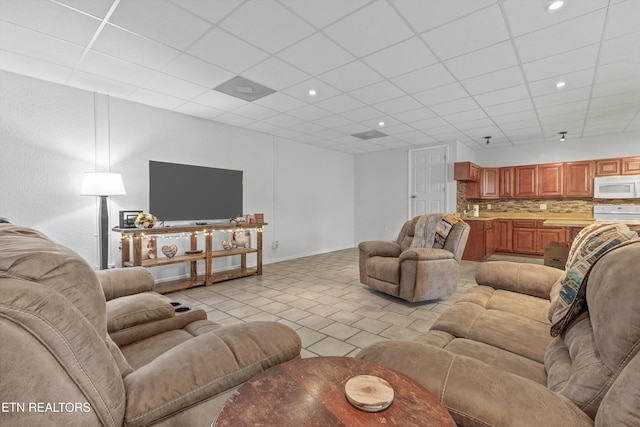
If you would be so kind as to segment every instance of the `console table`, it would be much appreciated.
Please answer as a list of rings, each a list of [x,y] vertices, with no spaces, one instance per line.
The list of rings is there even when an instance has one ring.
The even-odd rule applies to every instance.
[[[147,267],[153,267],[179,263],[190,263],[190,273],[189,277],[156,284],[157,291],[161,293],[167,293],[202,285],[209,286],[217,282],[256,274],[262,276],[262,230],[267,223],[244,223],[239,224],[221,224],[156,227],[150,229],[128,228],[112,228],[113,231],[121,234],[122,260],[122,267],[140,266]],[[143,241],[169,235],[181,235],[189,235],[189,252],[176,253],[173,257],[167,257],[157,247],[155,257],[143,259]],[[213,250],[213,235],[218,232],[245,232],[255,231],[256,235],[255,247]],[[240,267],[231,270],[213,271],[213,259],[238,255],[242,258]],[[256,253],[257,262],[255,267],[247,268],[247,257],[248,253]],[[199,275],[197,269],[197,261],[205,260],[205,273]],[[198,248],[198,234],[204,234],[204,249]],[[131,256],[133,251],[133,260]]]

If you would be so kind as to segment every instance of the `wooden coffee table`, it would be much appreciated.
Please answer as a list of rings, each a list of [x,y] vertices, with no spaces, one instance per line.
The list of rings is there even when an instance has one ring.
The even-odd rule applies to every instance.
[[[241,386],[227,401],[214,423],[216,427],[273,426],[283,427],[288,426],[370,426],[374,425],[395,426],[456,426],[447,411],[433,395],[409,377],[395,370],[367,360],[344,357],[317,357],[291,361],[266,370]],[[357,375],[373,375],[384,379],[394,388],[395,397],[390,407],[380,412],[364,412],[353,407],[345,398],[345,385],[348,379]]]

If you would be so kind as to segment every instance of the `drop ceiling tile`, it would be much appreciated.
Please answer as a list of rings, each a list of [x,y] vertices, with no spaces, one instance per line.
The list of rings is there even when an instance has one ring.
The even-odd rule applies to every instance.
[[[462,86],[458,83],[451,83],[449,84],[414,94],[414,97],[419,101],[426,106],[430,106],[457,99],[468,97],[468,94]]]
[[[241,116],[249,118],[255,120],[263,120],[274,116],[279,113],[268,108],[258,105],[254,103],[248,103],[238,108],[233,110],[233,113]]]
[[[627,105],[627,108],[631,108],[636,111],[638,111],[640,103],[640,90],[636,90],[634,91],[615,94],[593,98],[591,100],[590,107],[592,108],[611,107],[609,106]]]
[[[478,104],[484,107],[516,101],[529,98],[529,92],[526,85],[522,84],[508,88],[498,90],[474,96],[474,98]]]
[[[148,68],[129,62],[93,51],[88,51],[79,65],[78,69],[97,75],[135,86],[140,86],[153,76],[154,71]]]
[[[369,106],[364,107],[360,108],[346,112],[342,114],[346,118],[355,122],[363,122],[375,119],[379,117],[384,114],[382,112],[376,109]]]
[[[516,128],[502,132],[508,137],[511,138],[518,136],[524,136],[531,137],[531,135],[538,135],[538,137],[542,137],[542,131],[541,127],[537,124],[530,126],[526,126],[526,122],[522,127]]]
[[[70,7],[83,12],[87,13],[96,17],[102,20],[106,15],[110,9],[113,3],[113,0],[93,0],[89,1],[85,0],[57,0],[58,3],[64,4]]]
[[[412,123],[417,121],[426,119],[431,118],[437,116],[429,108],[421,107],[416,109],[399,113],[394,114],[393,117],[398,120],[402,122],[408,123]]]
[[[533,109],[533,105],[531,99],[522,100],[500,104],[484,108],[485,112],[491,116],[498,116],[518,112],[525,111]]]
[[[532,110],[528,110],[510,113],[509,114],[497,115],[492,116],[492,120],[501,126],[507,126],[511,123],[515,123],[525,121],[533,121],[537,122],[537,117],[535,111],[531,109]]]
[[[550,2],[537,1],[503,0],[504,9],[513,34],[517,37],[526,33],[530,33],[556,24],[565,23],[569,28],[571,25],[568,21],[607,6],[609,0],[566,1],[563,7],[555,11],[548,11],[546,8]]]
[[[547,95],[539,96],[534,99],[534,103],[538,109],[549,106],[564,104],[579,101],[585,101],[589,100],[591,88],[589,87],[585,87],[583,88],[571,89]]]
[[[511,42],[507,41],[485,48],[445,61],[446,65],[457,78],[461,80],[487,73],[511,67],[517,65],[518,61],[515,55]]]
[[[596,84],[603,83],[619,79],[624,79],[639,76],[640,74],[640,59],[632,59],[624,61],[620,61],[599,66],[597,70],[595,81]]]
[[[164,73],[187,80],[187,81],[210,88],[213,88],[235,76],[234,74],[229,71],[225,70],[187,54],[182,54],[161,70]]]
[[[81,57],[84,51],[82,47],[26,28],[3,21],[0,21],[0,48],[18,54],[66,67],[73,68]]]
[[[209,90],[203,94],[191,100],[193,102],[225,111],[229,111],[240,107],[241,106],[246,104],[247,102],[238,98],[213,90]]]
[[[216,122],[224,123],[232,126],[241,127],[245,127],[249,125],[254,122],[253,120],[248,118],[231,113],[225,113],[214,118]]]
[[[313,75],[319,74],[343,65],[354,60],[355,57],[321,33],[316,33],[279,53],[278,57],[292,65]]]
[[[361,57],[382,49],[414,35],[413,31],[409,28],[396,12],[386,1],[376,1],[324,29],[324,33],[356,56]]]
[[[73,69],[54,64],[4,50],[0,50],[0,68],[7,71],[57,83],[64,83],[71,74]]]
[[[640,16],[640,2],[636,1],[625,1],[612,5],[609,13],[607,26],[605,34],[605,39],[610,39],[633,33],[638,31],[638,20]]]
[[[100,24],[98,19],[53,2],[47,1],[3,0],[0,4],[0,17],[5,21],[82,46],[87,46]]]
[[[324,126],[331,129],[335,129],[340,127],[350,125],[354,123],[342,116],[337,114],[315,120],[314,122],[319,125]]]
[[[549,57],[539,60],[523,64],[523,68],[527,81],[531,82],[586,69],[595,67],[598,59],[599,48],[598,45],[592,45]]]
[[[464,131],[476,129],[481,129],[491,127],[496,127],[495,123],[489,118],[485,117],[486,118],[482,118],[463,122],[457,123],[454,125],[460,130]]]
[[[519,66],[512,67],[471,78],[462,81],[461,84],[468,90],[470,94],[475,95],[518,85],[524,83],[524,79],[522,71]]]
[[[391,79],[391,81],[397,85],[407,93],[409,94],[413,94],[443,85],[455,81],[454,77],[447,70],[443,65],[438,63],[421,69],[416,70],[400,76]]]
[[[366,63],[385,77],[390,78],[416,70],[438,62],[438,60],[427,47],[424,42],[417,37],[413,37],[409,39],[370,55],[362,59]]]
[[[417,109],[423,106],[413,98],[409,96],[404,96],[398,98],[386,101],[379,103],[373,105],[375,108],[389,115],[392,115],[403,112]]]
[[[326,139],[332,139],[338,137],[344,136],[344,134],[335,130],[331,129],[325,129],[321,131],[313,134],[315,136],[319,138]]]
[[[186,102],[174,110],[174,111],[188,115],[193,116],[209,119],[213,118],[220,115],[224,113],[223,111],[210,107],[190,102]]]
[[[264,52],[243,41],[238,38],[219,29],[215,28],[190,47],[187,52],[199,58],[235,73],[240,73],[263,61],[268,55]]]
[[[396,86],[386,80],[380,82],[349,92],[349,95],[367,104],[373,104],[384,101],[400,97],[406,94]]]
[[[310,134],[316,133],[327,129],[311,122],[304,122],[290,127],[290,129],[303,133]]]
[[[440,117],[432,117],[434,118],[429,118],[413,122],[410,123],[411,127],[415,128],[415,129],[424,131],[429,129],[436,128],[444,126],[450,126],[445,120]]]
[[[274,57],[270,57],[264,61],[248,70],[242,73],[242,75],[256,82],[278,91],[294,85],[310,78],[308,74],[295,68],[280,60]]]
[[[92,46],[92,49],[100,52],[151,68],[159,69],[166,65],[181,53],[177,50],[172,48],[118,27],[108,24],[103,29],[98,37]]]
[[[333,97],[317,102],[316,105],[329,111],[331,111],[337,114],[363,107],[365,106],[365,104],[349,95],[345,94],[340,94]]]
[[[448,114],[443,116],[444,119],[450,123],[455,124],[482,119],[487,117],[486,113],[482,110],[478,108],[474,108],[476,109],[471,109],[454,113]],[[457,101],[453,101],[453,103],[457,103],[462,100]],[[462,108],[462,106],[458,106],[457,108]]]
[[[290,96],[281,92],[277,92],[268,96],[258,99],[252,103],[263,106],[278,112],[286,112],[298,108],[302,107],[307,104],[300,100]]]
[[[606,64],[619,61],[637,58],[638,56],[637,52],[640,51],[640,32],[638,32],[617,38],[605,41],[602,44],[599,60],[599,64]]]
[[[396,124],[398,125],[389,126],[385,125],[384,127],[379,127],[378,130],[391,136],[403,135],[410,132],[417,132],[413,128],[405,124]]]
[[[283,138],[294,139],[302,134],[299,132],[294,131],[289,129],[279,129],[274,131],[270,132],[272,134]]]
[[[306,121],[311,121],[323,118],[331,115],[331,113],[324,110],[313,105],[307,105],[288,112],[289,115],[293,116]]]
[[[592,84],[594,77],[595,68],[591,68],[575,72],[564,74],[541,80],[536,81],[529,84],[529,88],[533,96],[537,96],[555,93],[570,89],[588,86]],[[567,84],[562,88],[556,88],[555,84],[561,80]]]
[[[265,119],[264,121],[271,124],[284,128],[289,128],[303,123],[303,120],[293,117],[287,114],[282,113],[275,116]]]
[[[322,81],[314,78],[309,80],[304,81],[296,85],[281,91],[307,103],[317,103],[321,101],[337,95],[341,93],[333,87]],[[310,95],[308,91],[312,89],[316,91],[316,95]]]
[[[211,23],[218,23],[223,18],[245,1],[243,0],[215,0],[215,2],[198,0],[171,0],[174,4]]]
[[[597,84],[593,86],[592,98],[596,98],[606,96],[621,94],[630,94],[634,92],[640,92],[640,74],[631,78],[625,79],[621,79],[609,82]]]
[[[349,92],[362,87],[381,81],[382,77],[365,64],[359,61],[355,61],[337,69],[330,71],[319,76],[319,78],[334,87],[344,92]]]
[[[259,132],[266,133],[271,133],[280,129],[276,126],[263,122],[257,121],[246,126],[245,128]]]
[[[146,82],[143,87],[150,90],[184,100],[189,100],[202,94],[209,90],[208,88],[191,83],[181,79],[161,73],[156,73],[153,77]]]
[[[496,0],[476,0],[469,2],[462,1],[440,0],[419,1],[413,0],[391,0],[390,3],[395,7],[417,32],[422,32],[437,27],[474,12],[489,5],[494,4]]]
[[[172,110],[184,104],[184,100],[162,94],[142,88],[139,88],[126,98],[129,100],[159,108]]]
[[[540,122],[538,118],[533,118],[535,119],[523,120],[514,122],[506,123],[498,123],[498,125],[503,132],[506,133],[517,132],[522,129],[539,128],[540,126]]]
[[[106,94],[115,97],[125,99],[136,90],[135,86],[128,85],[108,78],[88,73],[78,70],[74,70],[67,82],[71,86],[83,89],[92,92],[96,92]]]
[[[322,28],[332,23],[368,3],[370,0],[351,0],[347,1],[341,0],[328,0],[304,2],[297,0],[280,0],[280,3],[287,7],[299,16],[313,25],[317,28]]]
[[[573,19],[569,22],[560,24],[515,38],[515,42],[522,62],[526,63],[593,44],[598,43],[602,36],[606,15],[606,10],[601,10]]]
[[[222,28],[233,33],[244,40],[273,54],[291,45],[314,32],[313,28],[278,3],[273,0],[249,0],[219,24]]]
[[[465,54],[509,39],[509,34],[498,4],[496,4],[466,16],[422,34],[422,37],[441,60]]]
[[[577,111],[586,111],[589,105],[588,100],[579,100],[562,104],[552,105],[537,108],[536,111],[538,116],[541,120],[548,117],[555,116]]]
[[[166,0],[154,0],[153,2],[143,1],[128,1],[120,2],[111,17],[110,22],[156,41],[180,50],[184,50],[211,28],[210,24]]]

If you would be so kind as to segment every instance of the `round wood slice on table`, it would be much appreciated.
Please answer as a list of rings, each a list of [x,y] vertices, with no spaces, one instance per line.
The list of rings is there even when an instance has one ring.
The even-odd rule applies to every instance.
[[[389,407],[393,401],[394,397],[394,390],[387,381],[379,377],[368,375],[360,375],[350,378],[345,385],[345,392],[347,400],[356,408],[367,412],[379,412]]]

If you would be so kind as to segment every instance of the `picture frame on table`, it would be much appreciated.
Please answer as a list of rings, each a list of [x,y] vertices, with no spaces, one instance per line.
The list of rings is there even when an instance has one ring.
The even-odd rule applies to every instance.
[[[119,211],[119,228],[124,229],[131,228],[135,228],[135,221],[138,215],[144,211],[141,210],[134,211]]]

